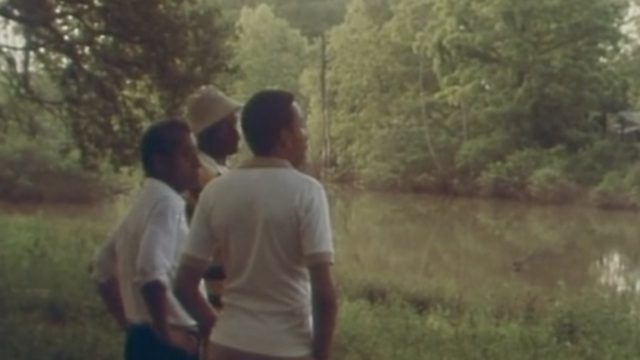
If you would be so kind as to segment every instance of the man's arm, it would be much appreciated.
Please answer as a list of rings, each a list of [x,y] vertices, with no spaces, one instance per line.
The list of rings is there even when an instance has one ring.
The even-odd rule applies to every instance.
[[[311,187],[304,193],[300,207],[300,230],[303,255],[309,270],[312,294],[312,303],[314,336],[312,352],[315,360],[328,360],[330,357],[338,310],[338,303],[335,283],[332,271],[332,266],[334,259],[333,242],[328,203],[325,191],[319,183],[313,182]]]
[[[215,324],[216,318],[216,314],[214,309],[205,298],[199,288],[204,272],[209,264],[207,261],[185,254],[182,258],[178,271],[175,291],[177,296],[187,311],[197,322],[201,333],[203,337],[208,337],[209,333]]]
[[[183,250],[177,276],[175,293],[187,312],[198,322],[200,329],[204,336],[207,336],[216,320],[216,313],[199,289],[201,281],[216,247],[216,242],[210,224],[210,218],[211,188],[204,190],[200,199],[200,203],[196,208],[192,221],[188,240]]]
[[[170,310],[167,296],[170,289],[170,274],[172,267],[178,239],[177,238],[181,209],[176,209],[169,203],[158,203],[149,215],[141,241],[136,266],[136,281],[140,286],[140,291],[152,321],[152,325],[158,336],[165,340],[169,341],[169,324],[168,319]]]
[[[97,282],[97,289],[100,296],[108,311],[122,329],[125,329],[127,324],[119,288],[119,283],[116,274],[115,232],[113,232],[102,247],[97,251],[93,261],[92,272],[92,278]]]
[[[309,266],[312,294],[313,324],[314,329],[313,356],[314,360],[327,360],[330,358],[336,324],[338,309],[338,304],[336,288],[330,263],[325,262]]]

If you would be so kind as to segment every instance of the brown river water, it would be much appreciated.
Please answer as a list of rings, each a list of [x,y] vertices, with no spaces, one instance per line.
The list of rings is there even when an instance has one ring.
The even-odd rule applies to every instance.
[[[377,193],[348,190],[331,190],[330,197],[338,264],[342,270],[368,275],[373,278],[402,280],[413,284],[433,282],[443,283],[457,291],[473,290],[513,283],[544,289],[559,288],[576,291],[589,287],[600,287],[617,291],[640,290],[640,236],[639,215],[632,212],[606,211],[588,208],[532,205],[523,203],[475,199],[466,199],[410,194]],[[0,212],[29,214],[37,212],[46,217],[58,217],[100,222],[108,226],[118,219],[126,208],[127,200],[122,200],[114,203],[95,205],[1,205]]]

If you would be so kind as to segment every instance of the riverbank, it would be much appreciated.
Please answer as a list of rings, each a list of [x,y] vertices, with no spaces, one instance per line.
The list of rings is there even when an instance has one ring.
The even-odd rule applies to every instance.
[[[369,190],[436,194],[463,197],[512,200],[536,204],[574,205],[616,210],[640,210],[640,153],[635,143],[605,138],[589,141],[579,148],[569,150],[565,145],[551,148],[523,147],[518,150],[497,152],[488,154],[472,153],[447,157],[437,164],[428,156],[415,154],[419,161],[410,156],[390,153],[388,157],[377,159],[364,158],[359,162],[344,165],[337,163],[321,172],[325,181],[352,185]]]
[[[338,175],[329,173],[322,178],[327,185],[345,189],[352,189],[360,191],[371,191],[393,193],[426,194],[459,198],[497,200],[525,203],[537,205],[572,206],[594,208],[603,210],[640,212],[640,167],[634,167],[628,174],[620,171],[608,173],[598,185],[589,187],[566,178],[557,178],[553,180],[541,180],[503,177],[489,180],[485,179],[468,180],[448,179],[437,180],[426,178],[414,180],[398,179],[392,182],[380,183],[373,181],[350,179],[346,181]]]
[[[602,141],[577,154],[570,154],[561,149],[542,150],[526,149],[507,156],[503,160],[457,167],[452,164],[443,164],[441,168],[433,167],[417,168],[418,164],[399,164],[395,170],[364,167],[348,172],[335,167],[324,169],[317,163],[311,165],[304,171],[322,180],[329,186],[351,187],[366,190],[409,193],[423,193],[470,198],[500,199],[535,204],[572,205],[612,210],[640,210],[640,166],[636,163],[637,151],[631,143],[617,144],[610,141]],[[0,201],[16,203],[62,203],[88,204],[97,203],[131,193],[141,176],[139,171],[116,173],[107,166],[91,171],[81,168],[77,153],[63,155],[60,144],[39,144],[20,138],[13,138],[0,145]],[[236,156],[236,161],[247,154]]]
[[[445,288],[447,279],[430,277],[418,278],[405,276],[416,269],[396,266],[393,278],[411,280],[402,284],[381,280],[388,269],[380,267],[379,258],[370,252],[361,252],[360,261],[363,269],[379,269],[379,273],[359,273],[350,264],[338,263],[337,268],[342,297],[340,319],[334,358],[338,360],[378,358],[411,359],[514,359],[531,358],[567,360],[578,359],[620,359],[635,358],[640,347],[640,319],[635,314],[631,294],[594,291],[538,291],[510,286],[487,286],[481,295],[470,296],[462,292]],[[4,322],[0,330],[0,346],[6,359],[23,360],[52,358],[73,360],[80,359],[114,360],[121,357],[122,336],[105,313],[88,276],[90,256],[110,225],[103,221],[55,218],[39,215],[8,215],[0,218],[0,245],[4,249],[0,254],[0,315]],[[348,253],[347,244],[340,244],[340,251]]]
[[[604,210],[640,212],[640,191],[623,184],[613,176],[603,186],[592,188],[583,187],[574,183],[566,183],[542,192],[529,186],[524,186],[519,189],[509,186],[506,179],[503,186],[497,186],[491,191],[482,188],[476,183],[462,183],[454,181],[425,186],[421,185],[382,186],[355,181],[347,182],[328,177],[322,179],[326,186],[342,190],[369,191],[396,194],[424,194],[456,198],[496,200],[541,205],[567,206],[591,208]],[[17,207],[28,206],[37,204],[88,205],[111,201],[115,198],[130,195],[136,187],[135,176],[93,176],[74,168],[56,173],[40,175],[30,180],[28,174],[6,179],[0,175],[0,203],[13,204]]]

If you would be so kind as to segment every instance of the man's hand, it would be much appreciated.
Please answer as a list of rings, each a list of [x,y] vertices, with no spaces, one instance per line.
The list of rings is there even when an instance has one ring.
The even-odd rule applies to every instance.
[[[154,327],[154,330],[159,339],[167,344],[183,350],[191,354],[198,354],[200,341],[198,335],[185,329],[169,327],[161,328]]]

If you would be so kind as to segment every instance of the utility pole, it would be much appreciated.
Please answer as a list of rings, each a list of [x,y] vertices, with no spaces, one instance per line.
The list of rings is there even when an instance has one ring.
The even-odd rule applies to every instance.
[[[321,174],[322,178],[326,178],[326,171],[330,165],[331,153],[330,128],[330,121],[328,101],[326,76],[327,70],[327,49],[325,32],[323,32],[320,37],[320,44],[321,48],[320,55],[320,85],[322,114],[322,165]]]

